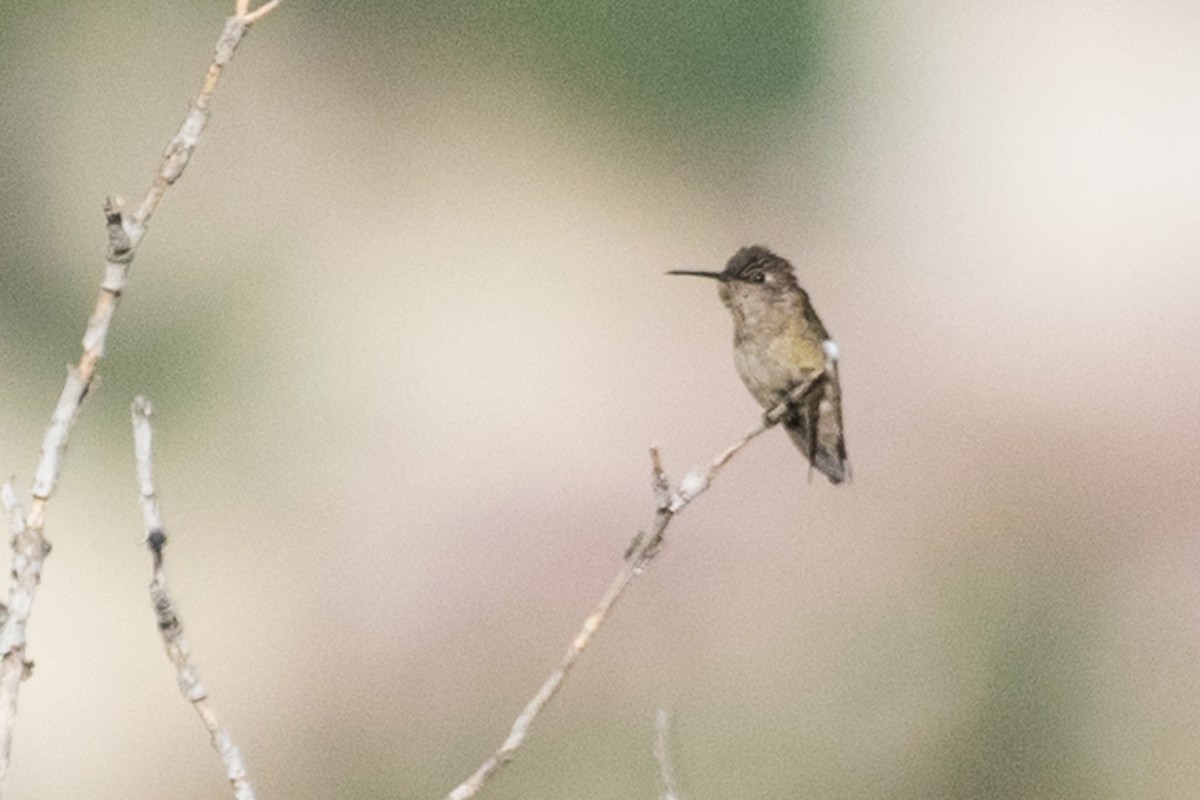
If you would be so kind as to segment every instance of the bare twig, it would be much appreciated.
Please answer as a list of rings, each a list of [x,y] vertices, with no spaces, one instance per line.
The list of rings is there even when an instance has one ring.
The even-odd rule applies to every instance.
[[[147,193],[130,224],[130,237],[135,248],[144,232],[144,226],[154,213],[167,189],[182,175],[209,117],[209,103],[223,72],[249,28],[277,7],[281,0],[272,0],[254,11],[248,11],[248,0],[236,0],[235,14],[226,20],[224,29],[215,46],[213,57],[200,88],[179,130],[169,143],[163,155],[160,166]]]
[[[530,726],[553,697],[612,609],[631,583],[660,551],[666,530],[672,518],[707,489],[720,471],[741,449],[785,417],[795,402],[804,397],[825,379],[824,373],[816,373],[790,393],[785,400],[765,414],[760,423],[715,457],[707,466],[688,473],[673,492],[655,448],[651,448],[652,474],[655,514],[649,533],[638,533],[627,551],[625,563],[585,621],[556,667],[515,720],[505,741],[474,773],[448,794],[446,800],[465,800],[474,796],[489,779],[512,759],[525,740]]]
[[[671,721],[670,713],[664,709],[658,709],[655,722],[655,735],[653,745],[653,754],[660,768],[661,782],[660,800],[680,800],[680,795],[677,789],[674,771],[670,754],[669,740]]]
[[[18,503],[11,482],[6,481],[3,486],[3,505],[10,518],[12,547],[14,552],[12,571],[14,580],[9,592],[7,605],[4,610],[4,621],[0,631],[0,653],[4,654],[0,666],[0,781],[7,770],[11,748],[11,735],[17,711],[17,695],[20,683],[31,674],[33,664],[24,659],[26,627],[40,575],[43,560],[50,546],[42,537],[40,529],[31,525]],[[0,782],[0,796],[3,797],[3,786]]]
[[[70,367],[42,444],[41,456],[35,473],[30,506],[14,534],[13,583],[9,591],[7,616],[0,631],[0,800],[4,797],[4,781],[9,766],[19,687],[32,665],[25,660],[26,626],[49,545],[44,536],[45,507],[53,493],[60,474],[70,432],[94,378],[99,360],[103,357],[108,334],[135,252],[145,233],[146,226],[170,185],[178,180],[198,142],[209,114],[208,104],[225,67],[249,27],[277,5],[275,0],[249,12],[247,0],[236,0],[235,15],[227,19],[201,87],[179,129],[166,148],[159,167],[140,206],[132,218],[125,215],[120,201],[110,196],[104,206],[109,240],[104,273],[95,307],[89,319],[82,342],[82,353],[76,366]]]
[[[236,800],[254,800],[255,794],[248,779],[240,751],[209,701],[184,635],[183,625],[168,591],[163,552],[167,540],[162,521],[153,479],[152,428],[151,423],[152,405],[140,395],[134,400],[131,410],[137,478],[147,544],[153,556],[153,577],[149,590],[159,629],[169,658],[176,668],[178,684],[182,694],[193,706],[209,734],[214,748],[219,755]]]

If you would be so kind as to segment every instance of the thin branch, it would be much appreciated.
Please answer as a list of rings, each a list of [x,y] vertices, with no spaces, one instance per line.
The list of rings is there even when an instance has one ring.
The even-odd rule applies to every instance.
[[[247,26],[251,25],[260,20],[281,4],[282,0],[271,0],[253,11],[239,15]]]
[[[0,630],[0,651],[4,654],[0,666],[0,781],[2,781],[10,760],[11,738],[17,711],[17,697],[20,683],[31,674],[33,664],[24,659],[27,624],[45,556],[49,550],[49,545],[42,537],[39,530],[30,525],[16,498],[11,481],[6,481],[0,489],[1,499],[10,519],[11,543],[14,552],[12,568],[13,581],[4,610],[4,620]],[[0,783],[0,798],[3,798],[3,787]]]
[[[652,474],[655,513],[649,534],[639,532],[627,551],[625,563],[585,621],[556,667],[518,716],[501,746],[463,782],[447,795],[446,800],[465,800],[474,796],[491,777],[513,759],[525,740],[531,725],[554,696],[615,605],[631,583],[661,550],[665,533],[671,520],[696,498],[707,490],[720,471],[741,449],[785,417],[794,404],[815,389],[825,378],[825,373],[817,373],[792,391],[778,406],[765,413],[761,422],[715,457],[707,466],[688,473],[673,492],[656,448],[651,448]]]
[[[209,117],[209,103],[223,72],[249,28],[277,7],[280,0],[273,0],[253,11],[248,11],[248,0],[236,0],[235,14],[226,20],[224,29],[215,46],[213,57],[203,80],[201,89],[196,96],[179,130],[169,143],[150,188],[131,222],[131,237],[135,248],[144,230],[144,226],[156,210],[165,192],[182,174],[197,144]]]
[[[664,709],[658,709],[655,722],[655,735],[653,745],[653,754],[660,768],[661,784],[660,800],[680,800],[680,795],[677,788],[674,771],[670,754],[669,740],[671,721],[670,713]]]
[[[153,412],[150,402],[140,396],[134,399],[131,410],[137,478],[147,544],[153,556],[153,578],[148,590],[168,657],[176,668],[179,689],[198,714],[222,763],[236,800],[255,800],[255,794],[249,781],[240,751],[226,728],[221,725],[217,712],[209,701],[184,635],[184,628],[168,590],[163,551],[167,540],[163,526],[153,479],[152,428],[150,419]]]
[[[135,252],[145,233],[147,223],[160,204],[165,192],[182,174],[207,121],[209,102],[223,71],[250,25],[277,6],[276,0],[250,12],[247,0],[237,0],[234,16],[227,19],[201,87],[179,129],[166,148],[159,167],[140,206],[131,218],[124,213],[121,202],[110,196],[104,206],[108,235],[108,247],[100,290],[82,341],[82,353],[76,365],[70,368],[42,443],[40,460],[35,471],[31,503],[13,539],[13,583],[9,591],[7,616],[0,630],[0,800],[4,798],[4,784],[10,761],[19,685],[30,674],[31,664],[25,660],[26,628],[43,565],[51,547],[44,536],[45,508],[56,487],[71,429],[93,381]]]
[[[147,399],[139,395],[134,400],[131,406],[131,419],[137,480],[139,491],[139,498],[147,540],[155,554],[155,566],[158,567],[162,561],[161,550],[165,541],[165,535],[153,479],[153,430],[151,422],[154,407]],[[161,537],[164,541],[158,544],[149,543],[151,539]]]

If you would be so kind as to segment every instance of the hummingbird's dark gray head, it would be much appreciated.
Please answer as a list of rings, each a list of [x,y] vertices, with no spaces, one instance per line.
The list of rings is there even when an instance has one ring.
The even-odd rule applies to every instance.
[[[792,265],[787,260],[758,245],[742,248],[730,258],[722,274],[724,282],[730,283],[739,282],[757,285],[770,289],[782,289],[793,288],[797,285]]]
[[[788,297],[795,297],[800,290],[791,263],[764,247],[756,245],[740,249],[730,258],[723,272],[684,271],[673,271],[668,274],[701,276],[721,281],[719,295],[724,304],[740,316],[752,305],[770,305]]]

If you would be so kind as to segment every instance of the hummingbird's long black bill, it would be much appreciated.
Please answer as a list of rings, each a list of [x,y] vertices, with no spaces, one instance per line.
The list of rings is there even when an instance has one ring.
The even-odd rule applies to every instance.
[[[727,277],[724,273],[720,272],[702,271],[674,270],[665,273],[669,275],[677,275],[705,277],[715,279],[721,281],[726,281]]]

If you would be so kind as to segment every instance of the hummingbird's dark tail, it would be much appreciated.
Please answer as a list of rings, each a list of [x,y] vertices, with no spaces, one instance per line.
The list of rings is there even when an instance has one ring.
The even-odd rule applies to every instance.
[[[819,394],[795,409],[782,421],[790,437],[815,469],[826,475],[833,485],[840,484],[848,477],[849,469],[843,432],[839,389],[836,380],[827,380],[822,385]]]
[[[815,469],[827,476],[831,483],[840,485],[848,476],[848,463],[845,453],[844,441],[840,436],[831,448],[814,439],[803,426],[785,423],[789,434],[795,444],[805,455]]]

